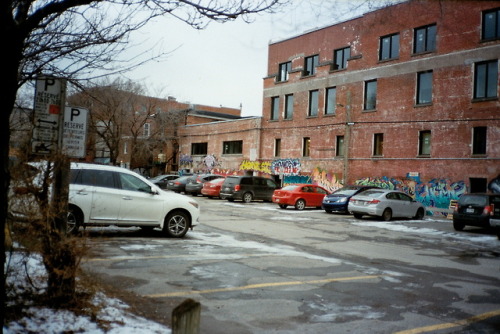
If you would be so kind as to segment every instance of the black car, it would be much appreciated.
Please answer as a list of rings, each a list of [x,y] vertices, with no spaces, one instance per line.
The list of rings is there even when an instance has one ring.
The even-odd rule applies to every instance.
[[[455,207],[453,214],[453,225],[455,230],[462,231],[465,226],[490,227],[490,219],[494,217],[500,218],[500,194],[480,193],[472,193],[470,194],[463,194],[459,199]]]
[[[171,190],[177,193],[186,192],[185,188],[188,181],[191,176],[190,175],[188,176],[183,176],[179,177],[176,179],[168,181],[167,186],[167,190]]]
[[[253,200],[262,200],[271,202],[274,190],[279,188],[278,184],[273,180],[269,178],[254,176],[227,176],[221,187],[220,196],[221,199],[226,199],[230,201],[241,200],[247,204]]]
[[[378,187],[373,186],[349,185],[341,188],[328,195],[323,198],[322,207],[327,213],[337,212],[342,213],[348,213],[348,204],[351,197],[360,193],[361,192],[369,189],[378,188]]]
[[[173,180],[179,178],[179,175],[173,174],[167,174],[163,175],[159,175],[148,180],[150,181],[158,186],[162,189],[167,189],[167,187],[168,181]]]
[[[221,175],[211,174],[201,174],[199,175],[194,175],[190,178],[189,178],[187,183],[185,187],[185,192],[194,196],[200,195],[201,193],[201,189],[202,189],[205,182],[213,180],[217,178],[221,178],[222,176]]]

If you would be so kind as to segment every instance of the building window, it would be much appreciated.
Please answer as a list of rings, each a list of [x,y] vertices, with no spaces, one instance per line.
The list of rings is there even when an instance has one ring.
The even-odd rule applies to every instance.
[[[272,97],[271,100],[271,120],[278,120],[279,118],[279,97]]]
[[[373,156],[383,156],[383,150],[384,134],[382,133],[377,133],[375,134],[374,135]]]
[[[500,9],[496,9],[483,12],[482,31],[482,40],[492,40],[500,38]]]
[[[472,154],[477,155],[482,155],[486,154],[487,134],[487,127],[474,127],[473,129],[473,133]]]
[[[278,80],[276,81],[280,82],[287,81],[289,78],[289,73],[291,70],[291,62],[285,62],[287,63],[283,63],[279,64],[279,69]]]
[[[435,51],[436,47],[436,25],[434,24],[414,29],[414,53],[419,53]]]
[[[128,154],[128,142],[124,142],[123,150],[123,154]]]
[[[280,156],[281,148],[281,140],[280,138],[276,138],[275,141],[274,153],[274,157],[278,157]]]
[[[336,111],[336,87],[329,87],[331,88],[326,88],[325,99],[325,114],[328,115],[334,115]]]
[[[422,156],[430,156],[431,150],[431,131],[427,130],[423,131],[420,131],[419,136],[419,155]]]
[[[239,140],[240,141],[227,141],[223,142],[223,154],[242,154],[242,145],[243,141]]]
[[[308,116],[317,116],[318,114],[318,107],[319,91],[317,90],[313,90],[309,92],[309,99]]]
[[[309,157],[310,155],[310,137],[304,137],[303,140],[303,149],[302,156],[305,157]]]
[[[285,119],[292,119],[293,115],[293,105],[294,101],[293,94],[291,94],[285,96]]]
[[[149,123],[145,123],[143,127],[143,135],[144,137],[148,137],[150,136],[151,124]]]
[[[379,59],[382,60],[386,60],[398,58],[399,54],[399,34],[392,34],[394,35],[385,36],[380,38],[380,52]]]
[[[428,71],[426,72],[419,72],[417,75],[417,85],[416,104],[428,104],[432,103],[432,91],[433,71]]]
[[[191,146],[191,155],[207,155],[208,149],[207,151],[208,143],[206,142],[202,143],[192,143]]]
[[[336,156],[341,157],[343,157],[345,153],[344,143],[344,136],[337,136],[336,139]]]
[[[493,60],[495,61],[490,61],[478,63],[475,64],[474,83],[474,98],[477,99],[492,98],[497,97],[498,81],[498,60]]]
[[[375,80],[367,81],[365,83],[365,91],[364,106],[364,110],[374,110],[376,107],[377,84],[377,83],[376,79]]]
[[[350,47],[334,50],[334,59],[333,70],[338,70],[345,69],[347,66],[347,61],[350,57]]]
[[[307,76],[314,75],[316,72],[316,66],[318,66],[319,62],[319,56],[317,55],[313,55],[315,56],[306,57],[305,60],[305,64],[304,69],[303,76]]]

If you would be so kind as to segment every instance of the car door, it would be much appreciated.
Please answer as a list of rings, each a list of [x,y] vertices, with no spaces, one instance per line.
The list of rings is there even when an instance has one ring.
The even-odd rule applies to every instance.
[[[151,186],[147,183],[133,175],[124,173],[117,173],[121,187],[120,208],[118,216],[118,223],[125,225],[153,225],[159,222],[163,219],[164,201],[162,197],[151,193]]]
[[[400,216],[403,217],[413,217],[416,215],[417,207],[416,202],[414,202],[412,198],[406,194],[398,193],[399,198],[401,203],[400,204]]]
[[[311,201],[309,205],[317,207],[321,207],[323,199],[327,194],[327,192],[323,189],[319,187],[312,187],[313,192],[310,195],[312,200]]]
[[[401,201],[399,195],[395,192],[391,192],[386,195],[386,199],[387,203],[386,207],[390,207],[392,211],[392,216],[395,217],[401,217],[403,212],[403,201]]]
[[[121,200],[121,190],[119,189],[113,171],[82,169],[82,184],[76,187],[72,193],[81,205],[85,206],[88,211],[88,219],[89,223],[103,223],[107,224],[116,222],[117,221]]]

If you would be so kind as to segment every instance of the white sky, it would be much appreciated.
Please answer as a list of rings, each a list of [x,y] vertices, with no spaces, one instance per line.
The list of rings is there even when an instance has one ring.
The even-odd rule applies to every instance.
[[[138,80],[147,88],[150,95],[160,97],[174,96],[178,101],[199,104],[237,108],[242,104],[242,116],[262,116],[263,79],[267,74],[267,50],[270,41],[275,41],[301,34],[309,30],[326,26],[358,15],[368,10],[366,4],[371,2],[380,5],[384,1],[362,0],[338,0],[334,1],[312,0],[292,0],[291,4],[280,9],[279,13],[254,15],[254,23],[247,24],[240,19],[223,24],[211,22],[205,30],[197,31],[186,24],[170,17],[151,23],[136,36],[137,40],[147,40],[150,45],[161,40],[163,50],[174,50],[167,59],[159,63],[144,65],[127,76],[132,79]],[[343,9],[333,6],[340,3]],[[360,12],[359,5],[365,9]]]

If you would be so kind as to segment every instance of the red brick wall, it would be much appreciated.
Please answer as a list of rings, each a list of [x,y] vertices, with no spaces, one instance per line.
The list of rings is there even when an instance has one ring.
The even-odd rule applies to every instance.
[[[281,138],[283,158],[300,158],[303,172],[307,173],[318,166],[340,174],[343,170],[343,159],[335,155],[336,135],[345,135],[348,109],[353,123],[349,146],[348,183],[361,178],[378,176],[403,177],[410,172],[419,172],[422,179],[445,178],[468,181],[471,176],[490,180],[500,174],[500,102],[496,99],[482,102],[472,101],[475,61],[499,59],[500,41],[481,42],[481,29],[482,11],[500,6],[499,1],[411,1],[372,12],[358,18],[269,45],[268,60],[268,75],[264,81],[261,159],[273,159],[275,138]],[[415,55],[413,51],[414,29],[428,24],[437,24],[436,51]],[[417,72],[433,70],[432,105],[415,106]],[[379,61],[380,36],[400,33],[399,58],[387,61]],[[478,126],[487,126],[487,156],[474,158],[471,153],[472,129]],[[377,105],[374,111],[363,111],[364,81],[377,79]],[[351,57],[345,70],[331,71],[334,49],[351,46]],[[337,86],[337,110],[335,116],[324,116],[325,87]],[[418,157],[419,132],[423,130],[431,130],[431,154],[429,158]],[[304,57],[320,54],[320,63],[315,76],[302,77]],[[319,89],[319,112],[317,117],[307,117],[309,91],[313,89]],[[292,60],[292,71],[287,82],[275,82],[279,64]],[[284,98],[286,94],[294,94],[294,120],[283,120]],[[383,157],[372,157],[374,133],[384,133]],[[271,121],[271,98],[275,96],[280,96],[280,116],[278,121]],[[302,158],[302,137],[311,137],[311,152],[308,158]]]

